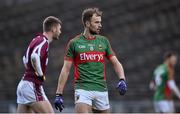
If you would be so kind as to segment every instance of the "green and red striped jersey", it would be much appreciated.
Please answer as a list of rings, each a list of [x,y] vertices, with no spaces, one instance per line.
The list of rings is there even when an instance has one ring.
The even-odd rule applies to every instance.
[[[114,56],[114,52],[113,52],[109,42],[107,38],[103,36],[97,35],[96,35],[92,38],[85,38],[85,36],[81,34],[79,35],[69,41],[66,51],[65,60],[73,61],[74,63],[75,68],[74,70],[75,88],[77,89],[81,89],[95,91],[107,91],[106,78],[106,73],[105,68],[106,70],[105,63],[105,57],[109,59],[110,57]]]
[[[162,64],[160,65],[155,69],[154,74],[154,78],[156,86],[156,90],[154,96],[154,100],[156,101],[168,99],[171,99],[171,93],[170,88],[169,88],[167,83],[168,81],[169,75],[168,66],[166,64]]]

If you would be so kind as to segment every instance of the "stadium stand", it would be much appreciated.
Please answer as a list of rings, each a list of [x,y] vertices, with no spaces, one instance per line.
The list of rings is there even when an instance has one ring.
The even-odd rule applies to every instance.
[[[60,40],[51,44],[50,49],[51,47],[47,78],[45,85],[47,95],[52,102],[54,99],[58,76],[63,63],[63,58],[65,46],[70,38],[82,32],[81,13],[84,8],[91,7],[98,7],[104,11],[103,20],[103,28],[102,33],[107,36],[108,36],[115,51],[117,56],[123,64],[124,66],[128,84],[128,91],[125,97],[120,97],[115,89],[118,79],[108,62],[107,65],[107,78],[110,98],[112,106],[112,112],[153,112],[152,103],[152,98],[153,92],[149,90],[149,82],[152,76],[152,72],[156,65],[162,62],[162,56],[165,51],[174,50],[180,54],[180,32],[179,34],[180,26],[180,0],[113,0],[109,1],[99,0],[91,0],[87,1],[81,0],[51,0],[47,1],[39,0],[6,0],[4,1],[0,1],[0,10],[1,14],[0,19],[0,32],[1,36],[0,41],[0,70],[1,68],[0,77],[0,102],[0,112],[8,112],[10,103],[16,105],[16,87],[23,74],[24,68],[22,62],[22,57],[29,42],[38,32],[42,32],[42,21],[46,16],[53,15],[62,19],[63,25],[62,34]],[[64,93],[65,99],[65,105],[69,106],[73,106],[73,73],[71,73]],[[176,78],[178,86],[180,87],[180,69],[179,71],[180,65],[178,61],[176,72]],[[180,107],[180,103],[176,101],[176,106]],[[180,112],[179,108],[177,108],[177,112]]]

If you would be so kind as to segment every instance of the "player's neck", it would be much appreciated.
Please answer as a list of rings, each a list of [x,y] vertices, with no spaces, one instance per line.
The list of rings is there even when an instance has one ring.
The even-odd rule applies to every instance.
[[[48,38],[49,43],[53,41],[51,40],[53,39],[51,34],[46,32],[43,32],[43,35],[46,36],[47,40]]]
[[[165,61],[165,63],[168,67],[173,68],[174,67],[169,61]]]
[[[83,31],[83,35],[86,37],[84,38],[94,38],[94,35],[90,33],[90,31],[89,30],[85,28],[84,33]]]

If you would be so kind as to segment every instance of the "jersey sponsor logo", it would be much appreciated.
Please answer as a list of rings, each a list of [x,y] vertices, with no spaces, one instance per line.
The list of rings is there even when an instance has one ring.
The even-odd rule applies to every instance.
[[[103,61],[104,60],[104,56],[103,55],[105,54],[101,53],[81,53],[80,56],[80,60],[82,61],[86,60],[84,61]]]
[[[85,48],[87,47],[84,45],[80,45],[78,46],[80,49]]]

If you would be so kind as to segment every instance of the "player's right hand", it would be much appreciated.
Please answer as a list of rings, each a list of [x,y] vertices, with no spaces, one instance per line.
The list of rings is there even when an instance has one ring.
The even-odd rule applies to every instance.
[[[63,101],[63,99],[62,94],[56,94],[56,97],[54,102],[55,108],[61,112],[64,108]]]

